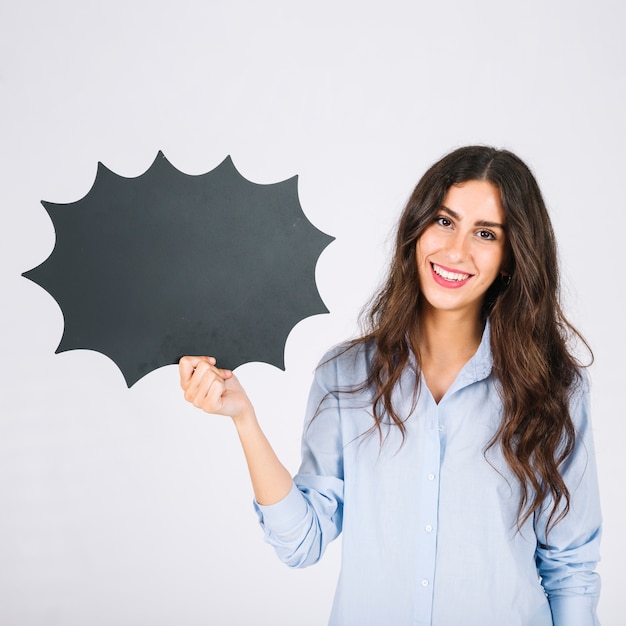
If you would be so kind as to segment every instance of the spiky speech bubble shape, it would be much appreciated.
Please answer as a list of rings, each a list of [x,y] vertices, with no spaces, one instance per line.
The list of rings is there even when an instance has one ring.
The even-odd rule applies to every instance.
[[[222,367],[233,368],[246,362],[262,361],[284,369],[284,344],[294,324],[311,315],[328,312],[317,290],[314,271],[319,254],[334,238],[315,228],[303,213],[297,194],[297,176],[275,184],[255,184],[238,173],[230,157],[205,175],[189,175],[178,171],[160,152],[148,171],[135,178],[121,177],[99,163],[93,188],[80,200],[67,204],[42,203],[54,224],[56,244],[47,260],[22,275],[49,291],[64,314],[64,331],[56,353],[76,349],[96,350],[112,359],[119,367],[129,388],[147,373],[162,366],[176,363],[184,354],[209,354],[217,357]]]

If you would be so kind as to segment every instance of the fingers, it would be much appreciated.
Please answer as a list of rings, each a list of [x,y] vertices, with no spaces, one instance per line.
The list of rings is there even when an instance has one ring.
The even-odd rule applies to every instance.
[[[216,360],[214,357],[200,356],[183,356],[179,362],[180,385],[184,390],[200,364],[207,364],[210,366],[216,366]],[[225,379],[232,377],[232,371],[215,367],[213,368]]]
[[[183,356],[179,362],[179,370],[181,386],[184,386],[189,380],[198,364],[204,362],[214,365],[216,360],[212,357],[198,356]]]
[[[183,390],[185,399],[197,407],[211,413],[220,413],[223,405],[222,396],[226,389],[225,381],[233,377],[232,371],[219,368],[215,365],[216,361],[214,357],[194,356],[182,357],[179,364],[180,383]]]

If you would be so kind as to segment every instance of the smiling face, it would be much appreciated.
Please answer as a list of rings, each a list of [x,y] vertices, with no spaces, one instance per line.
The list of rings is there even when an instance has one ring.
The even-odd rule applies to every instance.
[[[501,203],[499,190],[488,181],[473,180],[449,187],[440,209],[435,215],[432,222],[423,232],[416,244],[416,259],[421,292],[426,312],[452,311],[478,319],[485,294],[502,269],[506,254],[505,214]]]

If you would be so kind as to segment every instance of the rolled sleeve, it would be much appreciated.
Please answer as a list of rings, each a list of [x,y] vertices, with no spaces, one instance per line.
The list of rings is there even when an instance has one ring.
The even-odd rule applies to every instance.
[[[255,508],[264,531],[266,541],[274,547],[279,558],[291,567],[304,567],[317,562],[321,557],[327,545],[339,535],[342,529],[343,499],[343,449],[338,402],[330,391],[334,384],[335,363],[328,361],[317,369],[309,398],[302,443],[302,462],[299,472],[294,478],[290,492],[279,502],[266,507],[255,502]]]
[[[601,516],[594,447],[589,412],[588,382],[584,379],[572,402],[571,412],[577,433],[575,449],[562,471],[570,493],[570,509],[567,515],[545,536],[546,508],[536,524],[536,531],[539,544],[536,554],[538,570],[551,607],[554,626],[598,626],[596,611],[600,590],[600,577],[594,570],[600,558]]]
[[[265,541],[273,546],[280,559],[290,567],[306,567],[319,561],[327,545],[340,534],[342,523],[342,481],[332,477],[310,477],[318,484],[305,486],[297,475],[298,486],[295,481],[290,491],[285,498],[273,505],[262,505],[254,503],[261,525],[264,529]]]
[[[599,626],[596,613],[597,603],[597,599],[589,596],[558,596],[550,598],[550,604],[554,626]]]

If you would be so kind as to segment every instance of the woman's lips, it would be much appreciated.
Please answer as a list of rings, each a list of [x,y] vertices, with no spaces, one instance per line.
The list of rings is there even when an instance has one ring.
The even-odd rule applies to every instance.
[[[447,288],[458,288],[466,284],[471,279],[473,275],[456,271],[434,263],[431,263],[431,269],[434,280],[439,284]]]

